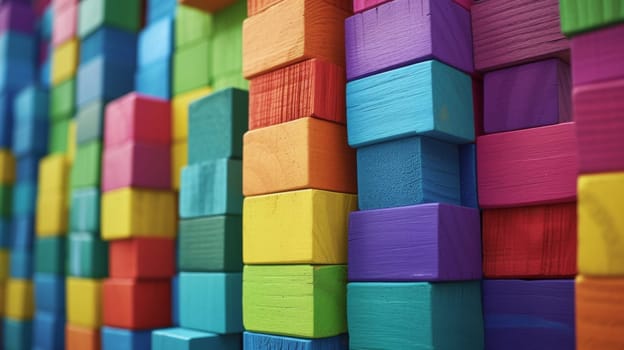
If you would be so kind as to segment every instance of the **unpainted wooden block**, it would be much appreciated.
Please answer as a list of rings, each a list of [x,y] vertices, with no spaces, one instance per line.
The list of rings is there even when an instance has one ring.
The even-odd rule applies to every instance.
[[[141,237],[121,240],[114,240],[109,243],[109,275],[113,278],[141,279],[160,278],[171,278],[175,273],[175,240],[168,238],[145,238]]]
[[[102,164],[103,168],[102,177],[102,191],[106,192],[117,189],[127,187],[134,187],[146,189],[169,189],[171,185],[170,171],[171,161],[171,148],[168,143],[164,145],[134,142],[131,141],[123,145],[106,148],[103,153],[102,158]]]
[[[76,75],[79,55],[79,41],[75,38],[74,38],[55,48],[53,53],[52,62],[52,84],[56,85],[63,81],[71,78]]]
[[[181,190],[180,189],[181,181],[181,176],[183,168],[188,164],[188,142],[186,141],[172,143],[171,152],[171,188],[177,191]]]
[[[624,23],[616,26],[577,36],[571,39],[572,80],[575,87],[593,83],[603,82],[614,80],[624,79],[624,69],[620,63],[624,58],[624,48],[620,45],[622,36],[624,35]]]
[[[68,187],[69,167],[70,165],[65,155],[61,154],[51,155],[42,158],[39,164],[39,179],[38,190],[41,192],[66,192]]]
[[[109,253],[108,244],[100,238],[98,233],[82,232],[73,232],[68,235],[67,241],[68,241],[67,272],[71,277],[92,278],[104,278],[108,276],[109,272],[108,266],[109,260],[108,251]]]
[[[102,284],[101,280],[82,278],[68,277],[66,280],[66,299],[67,311],[66,315],[68,323],[72,325],[90,328],[99,328],[102,324],[101,290]]]
[[[211,216],[201,218],[180,220],[178,232],[178,265],[180,271],[189,272],[240,272],[242,268],[242,216]]]
[[[284,348],[290,348],[294,350],[348,350],[348,335],[341,335],[327,338],[315,339],[307,339],[273,335],[249,332],[243,332],[243,345],[245,349],[256,350],[264,350]]]
[[[74,325],[68,322],[65,329],[65,350],[101,350],[101,337],[99,328],[92,328]]]
[[[216,350],[241,350],[241,338],[240,334],[221,335],[213,333],[197,331],[185,328],[168,328],[153,331],[151,341],[153,350],[199,350],[208,348]]]
[[[34,310],[33,286],[32,281],[24,279],[16,279],[12,278],[7,280],[6,285],[6,302],[4,316],[16,320],[28,320],[33,318]]]
[[[138,330],[143,329],[163,328],[171,325],[171,288],[169,279],[153,279],[109,278],[102,283],[102,296],[103,324],[114,327]]]
[[[248,17],[253,16],[263,11],[280,2],[282,0],[247,0],[247,7]],[[345,11],[352,12],[352,7],[351,0],[322,0],[337,7],[341,8]],[[375,0],[369,0],[374,2]],[[378,2],[381,0],[376,0]]]
[[[568,36],[575,36],[586,32],[603,28],[619,23],[624,22],[624,9],[620,0],[597,0],[593,1],[577,0],[559,0],[561,23],[561,29],[564,34]]]
[[[65,235],[68,228],[68,214],[69,204],[66,191],[57,192],[54,191],[50,192],[39,192],[36,202],[36,234],[41,237],[50,236]]]
[[[211,93],[212,89],[208,87],[204,87],[173,97],[171,104],[172,106],[172,141],[175,142],[186,140],[188,139],[188,132],[189,108],[191,103]]]
[[[620,325],[624,322],[624,313],[622,309],[624,305],[624,278],[593,278],[580,275],[576,280],[575,292],[576,298],[575,308],[576,316],[576,348],[580,350],[600,349],[615,350],[624,347],[624,335],[621,331]]]
[[[16,163],[15,159],[10,151],[5,149],[0,149],[0,184],[11,184],[14,182],[16,173]]]

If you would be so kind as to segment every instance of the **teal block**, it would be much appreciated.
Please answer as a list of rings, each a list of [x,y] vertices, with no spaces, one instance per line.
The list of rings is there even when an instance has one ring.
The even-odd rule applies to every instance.
[[[12,192],[12,199],[10,203],[12,203],[12,214],[15,216],[29,215],[35,213],[36,202],[37,194],[37,184],[33,182],[19,182],[14,185]]]
[[[37,118],[44,119],[48,119],[48,109],[49,97],[47,89],[44,89],[35,85],[31,85],[21,90],[17,95],[14,102],[14,107],[13,114],[16,119],[33,119]]]
[[[90,188],[76,189],[71,192],[70,226],[70,230],[77,232],[99,232],[100,222],[100,193],[99,188],[95,187]]]
[[[204,97],[192,103],[189,108],[188,165],[221,158],[242,158],[243,134],[247,131],[248,123],[248,92],[239,89],[229,88]]]
[[[480,281],[467,282],[435,283],[349,283],[347,289],[347,308],[350,342],[350,349],[357,350],[362,349],[397,350],[395,349],[480,350],[484,348]]]
[[[103,136],[103,124],[105,109],[105,103],[101,100],[96,100],[81,108],[77,113],[75,117],[76,125],[76,143],[80,145],[101,139]]]
[[[193,329],[221,334],[238,333],[243,332],[242,319],[242,273],[208,273],[184,272],[179,274],[180,312],[180,327]]]
[[[203,350],[207,349],[214,350],[238,350],[242,349],[240,334],[228,335],[221,335],[203,332],[182,328],[171,328],[167,329],[162,329],[153,331],[151,340],[152,344],[152,350]]]
[[[12,249],[10,255],[10,260],[9,264],[10,268],[10,276],[15,279],[31,279],[33,274],[33,257],[32,250]]]
[[[242,272],[242,216],[212,216],[201,218],[180,220],[178,234],[178,265],[180,271],[215,272]]]
[[[4,318],[3,323],[3,330],[2,334],[3,338],[3,350],[22,350],[31,349],[32,337],[32,320],[16,320],[9,318]]]
[[[65,275],[65,265],[66,242],[65,237],[59,236],[53,237],[38,237],[35,241],[35,272],[39,273],[59,275]]]
[[[71,233],[68,238],[68,250],[69,254],[68,263],[68,275],[76,277],[95,278],[102,278],[108,276],[108,243],[102,240],[98,234],[88,233]]]

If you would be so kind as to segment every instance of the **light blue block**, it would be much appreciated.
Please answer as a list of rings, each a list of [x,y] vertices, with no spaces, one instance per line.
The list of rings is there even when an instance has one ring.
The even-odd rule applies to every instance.
[[[177,326],[179,325],[179,275],[172,276],[171,283],[172,292],[171,295],[172,299],[171,303],[172,307],[172,325]],[[176,251],[177,254],[177,248]]]
[[[28,181],[26,182],[19,182],[14,185],[13,190],[12,207],[13,211],[13,215],[18,216],[22,216],[31,215],[35,213],[36,205],[37,189],[37,185],[33,182]],[[17,177],[21,180],[19,176]]]
[[[138,68],[135,77],[136,91],[139,93],[164,99],[171,99],[171,74],[172,70],[170,58],[166,58]]]
[[[28,320],[29,321],[16,320],[8,318],[3,318],[3,340],[4,350],[24,350],[31,349],[32,339],[32,321]]]
[[[310,339],[296,338],[248,332],[244,332],[243,337],[243,347],[247,350],[272,350],[276,349],[299,350],[349,350],[348,337],[347,334],[328,338]]]
[[[472,282],[426,283],[349,283],[347,289],[347,310],[350,345],[352,350],[365,349],[394,350],[399,349],[480,350],[484,348],[480,281]]]
[[[75,232],[90,232],[92,233],[99,232],[100,222],[100,188],[92,187],[88,188],[76,189],[71,192],[70,229]]]
[[[169,328],[165,329],[156,330],[152,332],[152,350],[203,350],[207,349],[214,350],[242,350],[240,334],[226,335],[221,335],[182,328]]]
[[[80,48],[80,64],[86,64],[91,60],[100,56],[105,57],[105,60],[118,64],[125,65],[136,61],[137,45],[137,35],[129,32],[111,27],[102,26],[82,40]]]
[[[476,149],[475,144],[466,144],[459,147],[460,155],[461,188],[461,200],[462,206],[465,206],[474,208],[478,208],[477,182],[476,165]]]
[[[0,218],[0,248],[7,249],[11,248],[12,232],[12,220],[9,218]]]
[[[21,250],[12,249],[10,256],[10,277],[18,279],[31,279],[33,274],[33,256],[32,251],[25,250]]]
[[[454,143],[466,143],[474,141],[474,123],[473,116],[472,83],[470,76],[440,62],[434,60],[419,63],[353,81],[347,84],[347,104],[348,142],[353,147],[358,147],[414,135],[427,136]]]
[[[65,319],[64,314],[56,314],[44,312],[37,310],[34,318],[33,345],[32,350],[63,350],[65,345]]]
[[[41,157],[37,155],[28,155],[17,159],[16,177],[20,183],[26,183],[24,182],[32,183],[35,187],[38,182],[38,176],[39,162]]]
[[[18,62],[20,61],[34,63],[36,58],[37,50],[36,41],[34,36],[28,34],[12,31],[6,31],[0,34],[0,64],[3,65],[8,62]]]
[[[11,243],[12,249],[21,250],[32,250],[33,245],[35,237],[35,221],[33,211],[32,213],[21,215],[14,215],[12,221],[12,239]]]
[[[108,327],[102,327],[101,334],[102,350],[150,350],[151,346],[151,330],[143,331],[134,331],[125,329]]]
[[[93,101],[101,99],[107,102],[117,98],[133,90],[134,86],[134,79],[135,61],[119,64],[106,60],[104,56],[99,56],[92,59],[87,63],[79,67],[77,75],[76,102],[78,109]]]
[[[147,20],[148,24],[153,23],[165,17],[174,17],[177,4],[177,0],[147,0]]]
[[[65,315],[65,276],[59,275],[39,273],[34,273],[34,283],[35,305],[37,312],[41,311],[61,316]]]
[[[13,137],[12,150],[15,156],[18,158],[29,155],[45,155],[47,152],[49,130],[48,132],[49,120],[47,119],[41,119],[21,120],[15,119],[13,127]]]
[[[461,205],[461,200],[459,154],[458,146],[428,138],[415,136],[408,138],[363,147],[357,150],[358,198],[360,210],[387,208],[436,202]]]
[[[42,119],[48,119],[48,105],[49,101],[48,96],[48,91],[36,85],[30,85],[19,92],[14,100],[13,115],[15,119],[23,120],[39,118]]]
[[[172,17],[165,17],[155,22],[150,24],[139,33],[137,58],[138,66],[141,68],[156,62],[171,58],[174,48],[174,21]]]
[[[39,21],[39,28],[38,28],[41,38],[50,40],[52,36],[53,20],[53,6],[49,5],[44,11]]]
[[[243,331],[242,320],[242,273],[207,273],[183,272],[179,274],[180,312],[180,326],[182,327],[220,334],[238,333]]]
[[[14,94],[11,92],[0,92],[0,148],[9,148],[12,146],[13,128],[14,119],[13,114],[13,108]]]

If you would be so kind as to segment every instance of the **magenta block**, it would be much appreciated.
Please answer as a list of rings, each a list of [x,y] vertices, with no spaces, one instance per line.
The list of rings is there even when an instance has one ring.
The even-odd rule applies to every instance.
[[[7,31],[16,31],[26,33],[33,33],[35,26],[36,16],[31,6],[23,3],[9,2],[4,4],[0,5],[0,33]]]
[[[473,3],[473,0],[453,0],[457,3],[468,10],[470,10]]]
[[[123,145],[105,149],[103,153],[103,158],[102,191],[105,192],[120,188],[129,187],[156,189],[168,189],[171,185],[171,147],[167,145],[132,143],[127,143]]]
[[[52,42],[54,46],[58,46],[76,36],[77,25],[78,5],[73,4],[69,4],[53,14],[53,21]]]
[[[624,78],[624,23],[620,25],[576,36],[571,41],[571,53],[573,84],[576,86],[602,81],[620,79]]]

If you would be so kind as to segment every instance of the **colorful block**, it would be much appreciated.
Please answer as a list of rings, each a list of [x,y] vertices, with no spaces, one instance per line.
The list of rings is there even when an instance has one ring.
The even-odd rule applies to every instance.
[[[29,154],[42,155],[47,153],[48,139],[48,125],[49,121],[45,119],[35,119],[31,120],[16,120],[15,124],[14,124],[12,149],[14,156],[20,158]]]
[[[12,234],[11,221],[9,218],[5,219],[6,218],[0,218],[0,249],[7,249],[11,247],[11,236]]]
[[[95,141],[78,146],[76,152],[76,157],[71,172],[70,184],[72,189],[76,189],[90,187],[99,187],[100,181],[101,157],[102,145],[100,141]]]
[[[36,184],[38,181],[38,174],[40,157],[36,155],[28,155],[17,159],[16,179],[17,177],[21,180],[14,186],[17,186],[21,183],[31,183]]]
[[[78,4],[67,4],[69,5],[58,9],[53,13],[52,38],[52,43],[54,46],[58,46],[66,42],[76,36],[78,17]]]
[[[171,325],[171,289],[169,279],[163,279],[141,280],[135,279],[111,278],[104,280],[102,288],[103,297],[102,302],[103,306],[103,323],[108,326],[137,330],[166,327]]]
[[[38,190],[41,192],[63,192],[67,190],[67,180],[69,169],[69,164],[66,157],[63,155],[52,155],[42,158],[39,168],[39,174],[40,172]]]
[[[179,324],[179,274],[175,274],[171,279],[171,298],[172,320],[172,326],[178,326]]]
[[[34,222],[34,214],[24,214],[20,215],[13,215],[11,226],[12,235],[11,239],[11,246],[13,250],[17,250],[26,251],[30,252],[32,248],[35,235]]]
[[[203,40],[176,50],[173,59],[173,70],[172,93],[176,95],[187,92],[210,85],[212,78],[212,46],[210,40]]]
[[[94,141],[101,139],[104,134],[103,130],[104,110],[104,103],[100,100],[96,100],[82,107],[77,113],[75,117],[77,128],[76,141],[79,146]]]
[[[178,232],[178,263],[180,271],[215,272],[240,272],[242,268],[242,218],[238,216],[213,216],[201,218],[180,220]]]
[[[48,148],[48,153],[53,154],[66,154],[69,144],[67,143],[68,139],[69,126],[71,119],[63,119],[65,120],[52,121],[49,127]]]
[[[465,206],[474,208],[478,208],[477,183],[477,177],[476,168],[477,170],[476,148],[476,144],[467,144],[459,146],[460,158],[460,176],[461,202],[462,206]]]
[[[50,91],[50,103],[49,112],[52,120],[68,119],[73,117],[75,95],[76,81],[73,77],[52,87]]]
[[[40,192],[37,198],[36,223],[35,230],[38,236],[46,236],[63,235],[67,232],[68,224],[68,210],[69,205],[66,192]]]
[[[3,318],[3,344],[5,349],[30,349],[32,341],[32,320],[16,320],[9,318]]]
[[[225,8],[231,5],[237,1],[235,0],[215,0],[207,2],[200,0],[180,0],[179,2],[182,4],[200,9],[206,12],[216,12]]]
[[[624,320],[624,314],[620,311],[624,303],[624,278],[591,278],[579,275],[576,280],[575,292],[576,296],[575,308],[576,314],[576,328],[577,350],[603,349],[614,350],[624,346],[624,335],[620,330],[620,325]]]
[[[621,22],[624,22],[624,9],[619,1],[604,0],[592,1],[589,2],[581,0],[561,0],[560,3],[561,28],[563,33],[569,36],[575,35],[583,32],[601,28]]]
[[[243,337],[243,348],[251,350],[266,350],[284,348],[290,348],[300,350],[348,350],[348,336],[342,335],[328,338],[314,339],[308,339],[288,337],[248,332],[244,332]]]
[[[104,57],[112,62],[122,64],[136,61],[137,53],[137,35],[126,31],[104,26],[96,30],[81,41],[80,60],[80,64],[86,64],[91,60],[100,56]]]
[[[101,304],[102,284],[101,280],[70,277],[66,278],[66,302],[67,308],[66,315],[68,324],[88,328],[97,328],[101,326],[102,322],[102,308]],[[68,333],[66,336],[68,344],[70,344],[70,336]],[[85,346],[76,349],[88,349]]]
[[[189,108],[191,103],[211,93],[213,91],[209,88],[205,87],[175,96],[172,100],[172,137],[173,141],[180,141],[188,139],[188,135]]]
[[[103,278],[108,276],[108,242],[102,241],[97,233],[75,233],[73,232],[68,235],[68,250],[67,273],[73,277],[92,278]]]
[[[353,0],[353,12],[357,13],[371,8],[376,7],[384,3],[390,1],[388,0]]]
[[[9,279],[6,284],[6,303],[4,316],[16,320],[26,320],[32,318],[34,311],[33,285],[31,281],[23,279]]]
[[[33,272],[33,255],[31,250],[17,249],[14,248],[11,252],[10,257],[10,276],[17,279],[31,279]]]
[[[248,0],[247,3],[248,7],[248,11],[249,17],[253,16],[263,11],[277,3],[282,0]],[[352,5],[351,1],[345,1],[340,0],[331,2],[335,5],[339,7],[346,11],[352,12]],[[387,0],[364,0],[367,1],[375,1],[379,2],[384,1],[389,1]]]
[[[141,1],[137,0],[84,0],[80,2],[79,9],[78,32],[81,39],[83,39],[102,26],[108,26],[131,32],[137,32],[141,26]]]
[[[11,215],[12,195],[13,194],[12,187],[8,185],[0,184],[0,216],[4,217],[8,217]]]
[[[248,89],[248,84],[242,75],[242,25],[243,21],[247,16],[246,5],[246,1],[242,0],[226,0],[233,4],[214,14],[214,34],[212,38],[212,49],[213,55],[212,59],[213,85],[216,90],[229,87],[235,87],[246,90]]]
[[[65,309],[65,276],[59,275],[36,273],[34,276],[34,291],[36,311],[38,314],[42,312],[51,314],[62,315],[64,319]]]
[[[188,164],[188,142],[177,142],[172,145],[171,152],[171,160],[172,158],[171,167],[171,177],[172,181],[171,188],[179,191],[181,183],[181,176],[183,168]]]
[[[73,190],[71,194],[71,203],[69,228],[73,231],[78,232],[98,232],[100,225],[100,195],[99,188],[92,188],[94,187],[77,190]]]
[[[35,315],[33,323],[33,330],[32,337],[33,349],[64,349],[64,336],[65,320],[63,315],[56,314],[38,311]]]
[[[101,350],[101,341],[100,330],[91,328],[73,325],[68,323],[65,330],[66,345],[65,350]]]
[[[28,181],[17,182],[13,187],[11,191],[6,192],[8,187],[3,188],[0,184],[0,211],[5,210],[11,210],[11,204],[12,206],[12,214],[14,217],[21,217],[28,216],[31,220],[35,210],[37,193],[37,185]],[[5,212],[7,216],[9,211]]]
[[[0,152],[0,184],[11,184],[14,182],[16,170],[16,163],[15,159],[12,154],[9,150],[1,149]]]
[[[45,89],[36,85],[30,85],[19,92],[16,96],[13,105],[13,115],[15,119],[23,119],[21,120],[41,118],[42,119],[47,119],[49,97],[47,89]]]
[[[175,13],[178,1],[176,0],[147,0],[146,16],[146,20],[148,24],[152,24],[162,18],[167,17],[173,16]]]
[[[34,249],[35,255],[35,272],[47,274],[62,275],[65,273],[66,261],[66,246],[65,237],[58,236],[56,237],[40,237],[35,240],[35,245]]]
[[[170,58],[172,56],[174,48],[174,22],[172,17],[165,17],[150,24],[141,31],[138,40],[138,59],[137,57],[138,66],[142,68],[155,62]]]
[[[9,58],[0,62],[0,91],[7,90],[18,91],[34,82],[36,78],[36,71],[33,62],[35,57],[29,57],[19,60]]]
[[[622,35],[624,35],[624,24],[574,37],[571,41],[572,78],[574,86],[578,86],[593,83],[624,78],[624,68],[619,64],[624,58],[624,49],[619,45]]]
[[[80,44],[78,40],[74,38],[59,46],[54,49],[52,60],[52,82],[54,86],[66,80],[71,78],[76,74],[79,58],[79,50]]]
[[[212,37],[213,29],[213,15],[192,7],[182,5],[178,5],[175,10],[175,44],[176,50],[185,47],[190,46],[202,40],[206,40]]]
[[[163,99],[169,99],[172,97],[171,90],[171,58],[166,58],[153,62],[148,65],[139,67],[136,72],[135,77],[135,89],[137,92],[147,96],[151,96]]]
[[[171,185],[171,175],[170,171],[171,161],[171,148],[168,144],[164,145],[145,143],[129,142],[129,143],[111,148],[105,148],[102,157],[102,191],[106,192],[117,189],[127,187],[131,187],[168,190]]]
[[[134,239],[116,240],[110,241],[109,252],[109,273],[111,278],[131,278],[135,279],[150,278],[169,278],[175,274],[175,240],[168,238],[132,238]]]
[[[202,332],[184,328],[170,328],[166,329],[156,330],[152,332],[152,350],[199,350],[208,348],[216,350],[241,350],[241,339],[240,334],[224,335],[220,335],[212,333]]]
[[[13,2],[4,2],[0,8],[0,30],[1,32],[12,30],[25,33],[32,33],[35,27],[36,18],[34,12],[30,6],[30,4],[11,1]]]
[[[98,56],[87,63],[79,66],[76,83],[76,104],[79,109],[89,103],[98,100],[110,101],[119,97],[133,90],[134,86],[134,77],[135,63],[134,61],[119,63],[113,61],[103,56]],[[85,3],[86,1],[81,2],[81,4]]]
[[[151,331],[133,331],[120,328],[107,327],[103,327],[101,331],[102,345],[102,350],[151,350]]]
[[[9,269],[10,263],[10,250],[6,249],[0,249],[0,283],[3,282],[9,278],[10,268]],[[4,287],[3,285],[2,288]]]

